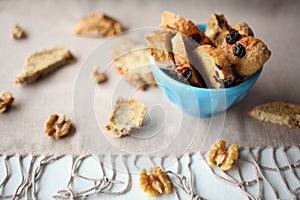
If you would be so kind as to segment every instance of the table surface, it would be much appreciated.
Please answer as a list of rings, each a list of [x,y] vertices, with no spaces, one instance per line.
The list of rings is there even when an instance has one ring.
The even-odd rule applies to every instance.
[[[6,0],[0,2],[0,72],[1,76],[0,85],[0,91],[11,91],[16,99],[12,108],[6,113],[0,115],[0,155],[30,154],[47,155],[59,154],[63,155],[67,154],[76,155],[86,154],[86,146],[81,141],[83,133],[73,130],[71,136],[63,140],[55,141],[42,134],[42,125],[50,113],[63,113],[74,121],[74,113],[73,94],[78,75],[94,49],[107,39],[97,38],[79,37],[72,34],[71,30],[80,18],[93,13],[103,12],[121,21],[127,30],[138,28],[158,27],[160,20],[160,15],[163,10],[170,10],[192,20],[197,23],[206,23],[211,13],[223,13],[231,24],[246,21],[252,28],[256,36],[264,41],[272,52],[271,58],[265,65],[259,80],[244,99],[221,116],[214,118],[202,118],[196,120],[199,125],[204,127],[212,121],[221,123],[217,128],[212,129],[203,150],[207,149],[217,137],[225,138],[229,143],[236,141],[243,147],[261,148],[266,147],[285,147],[298,146],[300,142],[299,129],[290,129],[286,127],[259,122],[248,117],[247,112],[256,105],[267,102],[277,100],[300,104],[300,80],[298,76],[300,72],[300,52],[299,43],[300,28],[298,25],[300,5],[300,1],[240,1],[236,0],[222,1],[174,1],[170,2],[137,0],[129,1],[82,1],[78,0],[54,1],[47,0],[42,1]],[[76,63],[65,67],[33,84],[25,86],[18,86],[13,83],[13,79],[22,69],[26,56],[30,53],[57,45],[68,47],[77,59]],[[16,23],[23,27],[29,36],[25,39],[17,41],[8,36]],[[157,96],[161,94],[159,89],[151,89],[145,92],[145,96],[153,94]],[[202,142],[199,136],[190,149],[197,149]],[[110,80],[117,80],[121,77],[113,72],[110,76]],[[114,86],[114,82],[110,81],[107,86]],[[84,119],[89,120],[90,115]],[[131,88],[127,85],[123,88]],[[102,120],[107,118],[101,116]]]

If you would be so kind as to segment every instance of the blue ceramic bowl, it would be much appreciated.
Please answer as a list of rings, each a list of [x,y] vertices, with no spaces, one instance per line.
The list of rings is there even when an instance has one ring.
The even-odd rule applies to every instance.
[[[171,101],[178,105],[181,110],[189,115],[201,117],[206,117],[225,111],[233,105],[243,99],[253,86],[261,73],[262,69],[258,70],[255,74],[251,76],[241,83],[237,85],[228,88],[216,89],[211,89],[194,87],[180,82],[174,79],[161,70],[155,63],[153,58],[149,55],[150,64],[152,69],[153,75],[159,87]],[[200,24],[198,25],[204,32],[206,25]]]

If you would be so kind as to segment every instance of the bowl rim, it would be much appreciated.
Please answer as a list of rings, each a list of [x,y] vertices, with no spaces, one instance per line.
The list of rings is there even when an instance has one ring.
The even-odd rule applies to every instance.
[[[149,57],[151,67],[154,67],[158,69],[163,74],[165,78],[181,87],[186,88],[192,89],[204,92],[204,91],[215,92],[232,92],[245,88],[243,87],[249,84],[250,84],[256,80],[257,80],[263,69],[263,66],[260,67],[255,73],[248,77],[242,82],[236,85],[225,88],[203,88],[197,87],[183,83],[180,82],[174,79],[161,70],[156,64],[152,56],[150,55],[148,55],[148,59]],[[203,31],[205,31],[206,25],[207,24],[195,24]],[[248,88],[243,89],[245,90]]]

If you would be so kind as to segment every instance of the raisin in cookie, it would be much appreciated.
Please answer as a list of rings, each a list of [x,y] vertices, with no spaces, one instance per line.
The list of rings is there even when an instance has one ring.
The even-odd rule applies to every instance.
[[[227,20],[223,14],[219,14],[213,13],[209,18],[206,28],[205,33],[205,35],[211,39],[216,45],[217,46],[222,44],[224,39],[226,36],[227,32],[230,28],[230,27]]]
[[[195,62],[197,63],[197,66],[195,66],[200,72],[208,88],[221,88],[230,86],[233,82],[235,77],[234,76],[231,64],[228,59],[226,55],[221,49],[213,47],[214,46],[208,45],[202,45],[195,49],[193,53]]]
[[[188,52],[192,50],[185,45],[184,38],[184,37],[181,32],[177,32],[177,34],[171,39],[172,43],[174,58],[176,67],[175,67],[177,72],[179,76],[181,76],[189,82],[192,86],[203,87],[205,86],[202,82],[202,78],[195,68],[190,64],[189,59]]]
[[[269,58],[271,54],[271,52],[268,48],[264,42],[257,38],[250,36],[246,36],[248,37],[241,37],[237,42],[233,44],[228,44],[225,40],[221,47],[226,53],[230,61],[233,65],[233,69],[236,74],[242,77],[246,77],[251,75],[258,71],[261,67]]]

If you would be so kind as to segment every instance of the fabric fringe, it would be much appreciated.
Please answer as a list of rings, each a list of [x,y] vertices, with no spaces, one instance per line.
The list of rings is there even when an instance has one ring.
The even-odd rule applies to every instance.
[[[272,199],[279,199],[278,192],[266,174],[268,172],[276,173],[280,178],[282,182],[283,188],[292,199],[297,199],[297,194],[299,198],[300,186],[300,180],[296,170],[300,170],[300,159],[293,162],[287,153],[288,149],[282,148],[278,149],[270,148],[270,155],[272,166],[266,166],[261,164],[261,157],[262,149],[256,148],[242,148],[238,150],[243,152],[234,166],[235,176],[227,172],[223,172],[215,166],[209,166],[205,158],[205,154],[195,151],[186,154],[176,158],[175,171],[170,170],[165,163],[167,156],[157,157],[146,156],[150,160],[150,164],[159,166],[166,171],[172,184],[174,194],[177,199],[183,199],[183,195],[187,196],[192,200],[206,200],[206,198],[196,192],[194,188],[194,174],[191,168],[195,164],[194,159],[198,159],[205,162],[212,176],[225,183],[233,186],[239,189],[243,195],[249,199],[265,199],[264,191],[268,191],[268,196],[272,196]],[[59,190],[53,195],[53,199],[84,199],[101,195],[125,195],[131,188],[132,179],[129,167],[129,155],[115,155],[105,156],[110,158],[111,172],[107,171],[108,169],[103,166],[105,162],[104,155],[98,155],[97,159],[99,168],[98,174],[100,178],[90,177],[80,174],[80,168],[84,160],[92,156],[90,154],[85,156],[80,156],[72,157],[71,166],[71,171],[65,188]],[[14,194],[1,194],[0,199],[10,199],[15,200],[20,198],[33,199],[37,199],[37,189],[39,180],[42,176],[43,172],[48,165],[62,158],[64,156],[51,156],[21,155],[18,154],[14,156],[1,155],[2,159],[2,163],[0,169],[3,169],[3,177],[0,181],[0,192],[2,191],[9,180],[12,172],[9,165],[9,160],[13,157],[18,161],[18,171],[20,175],[20,181],[17,185]],[[255,177],[250,180],[245,180],[242,171],[244,169],[238,166],[247,163],[255,169]],[[77,191],[72,186],[75,179],[83,180],[89,182],[91,187]],[[125,173],[125,177],[121,179],[117,178],[116,165],[116,159],[121,159]],[[138,166],[137,161],[145,156],[139,155],[134,155],[131,161],[136,169],[140,170],[144,166]],[[298,185],[292,189],[286,176],[286,172],[289,172],[294,180]],[[287,164],[283,166],[279,166],[278,161],[277,151],[281,152]],[[28,166],[24,166],[24,158],[29,159]],[[187,163],[183,164],[182,158],[188,158]],[[257,188],[255,190],[251,189],[253,187]],[[118,185],[117,189],[113,187]]]

